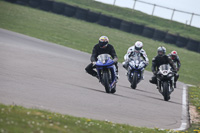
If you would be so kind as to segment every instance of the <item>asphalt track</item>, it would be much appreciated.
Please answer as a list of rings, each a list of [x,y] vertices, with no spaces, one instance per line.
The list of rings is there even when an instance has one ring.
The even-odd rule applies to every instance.
[[[31,108],[38,108],[70,115],[74,116],[83,117],[101,120],[107,120],[116,123],[121,123],[141,127],[169,129],[182,129],[188,126],[187,103],[187,95],[183,93],[184,88],[184,84],[180,82],[177,83],[177,87],[171,95],[171,99],[167,102],[163,100],[163,98],[154,85],[150,84],[148,81],[153,73],[145,71],[145,81],[140,82],[136,90],[131,89],[128,81],[125,75],[125,71],[119,63],[119,70],[120,78],[117,86],[117,90],[115,94],[106,94],[104,88],[97,80],[86,73],[84,69],[89,63],[90,54],[55,44],[47,42],[20,34],[5,30],[0,29],[0,103],[9,104],[15,104]]]

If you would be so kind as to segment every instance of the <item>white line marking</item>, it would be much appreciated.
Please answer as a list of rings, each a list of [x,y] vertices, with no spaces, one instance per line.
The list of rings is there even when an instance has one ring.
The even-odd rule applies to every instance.
[[[185,84],[183,87],[182,102],[182,119],[181,117],[182,121],[181,119],[181,124],[180,128],[174,129],[173,130],[177,131],[186,130],[189,126],[189,113],[188,104],[187,100],[188,102],[187,91],[187,87]]]

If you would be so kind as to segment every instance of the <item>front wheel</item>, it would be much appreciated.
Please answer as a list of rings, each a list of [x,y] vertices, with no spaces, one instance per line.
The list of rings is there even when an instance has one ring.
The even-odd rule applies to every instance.
[[[168,83],[168,82],[163,82],[163,96],[165,101],[168,101],[170,98],[169,93],[170,95],[169,88],[170,87]]]
[[[106,93],[111,93],[111,88],[109,82],[109,75],[108,71],[104,71],[103,74],[102,78],[103,80],[103,84],[105,88]]]
[[[115,84],[111,91],[111,92],[113,95],[116,91],[116,84]]]
[[[138,76],[136,72],[135,71],[132,78],[131,87],[132,89],[136,89],[137,86]]]

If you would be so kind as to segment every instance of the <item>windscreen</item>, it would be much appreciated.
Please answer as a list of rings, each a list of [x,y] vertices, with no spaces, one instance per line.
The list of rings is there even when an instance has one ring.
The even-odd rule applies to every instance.
[[[163,64],[165,65],[162,65],[158,68],[162,71],[165,70],[169,70],[170,68],[171,67],[167,64]]]
[[[138,54],[134,54],[136,55],[130,57],[130,59],[134,60],[135,62],[136,60],[140,61],[140,56]]]
[[[110,55],[108,54],[102,54],[100,55],[96,58],[102,62],[102,63],[106,63],[110,57]]]

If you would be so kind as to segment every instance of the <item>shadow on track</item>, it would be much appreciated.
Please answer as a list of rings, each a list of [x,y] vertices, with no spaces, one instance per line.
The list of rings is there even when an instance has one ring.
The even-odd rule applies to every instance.
[[[103,93],[107,94],[109,93],[106,93],[106,92],[102,90],[98,90],[93,88],[82,86],[77,85],[68,83],[70,85],[82,88],[94,91]],[[109,94],[113,96],[118,96],[124,98],[131,99],[132,100],[143,101],[146,102],[144,100],[138,99],[131,97],[126,96],[118,94]],[[158,98],[150,96],[139,94],[139,95],[153,99],[157,100],[161,101],[159,100],[164,101],[162,98]],[[142,90],[137,90],[136,88],[136,91],[144,92],[152,94],[154,94],[156,93],[152,93]],[[173,102],[174,101],[169,101],[167,102],[176,104],[181,105],[181,103]],[[124,86],[120,85],[118,85],[122,87],[131,89],[131,88]],[[155,94],[157,95],[159,95],[159,94]]]
[[[105,91],[99,90],[92,88],[81,86],[73,84],[67,83],[67,84],[78,87],[90,90],[99,92],[103,93],[107,93]]]
[[[153,94],[159,96],[160,96],[162,95],[158,93],[160,92],[156,93],[155,93],[143,90],[139,89],[133,89],[130,87],[125,86],[121,85],[117,85],[124,88],[127,88],[133,90],[133,93],[135,91],[148,93],[149,94]],[[163,98],[159,98],[155,97],[142,94],[136,94],[139,95],[153,99],[166,102],[166,101],[163,100]],[[173,103],[178,105],[182,105],[183,104],[171,101],[167,101],[170,103]],[[130,99],[132,98],[124,96],[122,96]]]
[[[100,90],[99,90],[92,88],[81,86],[73,84],[67,83],[70,85],[82,88],[94,91],[103,93],[112,95],[113,96],[118,96],[124,98],[135,100],[141,101],[142,100],[138,99],[131,97],[126,96],[118,94],[105,93],[107,92]]]
[[[139,89],[133,89],[130,87],[125,86],[121,85],[117,85],[121,87],[130,89],[134,91],[146,92],[146,93],[158,95],[159,94],[155,93],[143,90]]]

